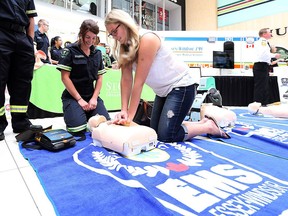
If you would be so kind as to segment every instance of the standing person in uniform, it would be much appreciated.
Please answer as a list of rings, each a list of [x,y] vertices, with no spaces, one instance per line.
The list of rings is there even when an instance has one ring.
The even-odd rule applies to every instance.
[[[254,102],[258,102],[262,104],[262,106],[266,106],[269,102],[270,96],[269,91],[270,93],[269,84],[269,67],[271,60],[271,58],[280,58],[280,54],[275,53],[271,53],[270,48],[269,42],[268,41],[271,37],[272,36],[269,28],[264,28],[259,31],[259,40],[255,42],[255,54],[256,52],[255,61],[253,66],[254,86]]]
[[[49,50],[50,46],[48,45],[50,44],[49,41],[47,34],[49,29],[49,23],[48,21],[44,19],[40,19],[38,22],[38,28],[35,32],[34,36],[34,40],[36,44],[36,48],[37,50],[41,50],[46,54],[47,58],[46,59],[42,59],[40,60],[44,63],[51,63],[51,56]]]
[[[33,41],[34,33],[34,19],[37,15],[33,0],[12,1],[10,0],[1,0],[0,3],[0,78],[0,140],[4,140],[4,131],[8,124],[5,113],[5,109],[4,105],[5,101],[5,92],[6,84],[10,95],[10,107],[12,128],[14,133],[19,133],[29,129],[31,123],[28,118],[27,111],[31,90],[31,82],[33,75],[33,69],[35,61]]]
[[[97,36],[99,32],[99,28],[96,22],[90,19],[82,21],[79,33],[79,40],[75,43],[64,49],[57,68],[61,71],[62,80],[66,88],[63,93],[62,96],[64,119],[68,131],[75,135],[81,136],[86,132],[87,122],[89,118],[97,114],[105,116],[108,121],[110,118],[103,101],[99,96],[102,85],[102,75],[106,72],[103,64],[101,51],[94,46]]]
[[[61,37],[60,36],[56,36],[51,39],[51,48],[50,52],[51,56],[51,63],[54,64],[58,64],[58,62],[60,58],[61,54],[63,50],[62,46],[63,42]]]
[[[122,10],[114,9],[108,13],[105,22],[107,33],[115,39],[114,47],[113,51],[122,73],[121,80],[121,112],[116,115],[113,122],[117,124],[126,124],[133,120],[138,106],[144,83],[151,87],[156,95],[154,102],[151,120],[151,126],[157,133],[159,141],[168,142],[174,142],[187,140],[197,135],[207,133],[225,138],[229,138],[227,134],[219,128],[217,124],[210,118],[205,118],[198,122],[184,122],[184,119],[191,107],[195,94],[195,87],[196,81],[191,75],[188,65],[176,57],[168,47],[167,47],[156,33],[149,31],[141,32],[130,15]],[[133,79],[133,71],[135,71],[135,75]],[[164,65],[170,65],[165,68]]]

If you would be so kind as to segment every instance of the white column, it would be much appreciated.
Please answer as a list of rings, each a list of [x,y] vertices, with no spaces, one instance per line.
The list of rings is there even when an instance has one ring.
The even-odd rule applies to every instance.
[[[157,32],[158,28],[158,21],[157,23],[158,17],[158,13],[157,9],[158,7],[156,2],[155,5],[155,29]]]
[[[139,3],[139,26],[143,27],[142,26],[142,0],[140,0]]]
[[[107,9],[106,14],[110,12],[112,8],[112,1],[111,0],[107,0]]]
[[[165,9],[165,0],[163,0],[163,24],[162,22],[163,31],[165,31],[165,15],[166,17],[165,12],[166,14]]]

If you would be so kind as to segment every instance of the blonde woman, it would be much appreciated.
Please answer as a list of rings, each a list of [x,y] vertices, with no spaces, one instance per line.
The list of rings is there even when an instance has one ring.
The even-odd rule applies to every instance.
[[[177,59],[172,53],[170,49],[166,48],[158,35],[152,32],[142,32],[129,14],[121,10],[113,9],[108,14],[105,20],[105,24],[108,36],[114,38],[114,55],[122,72],[121,83],[121,112],[115,116],[114,123],[119,124],[127,124],[134,118],[139,102],[144,83],[151,87],[156,94],[151,121],[151,127],[157,132],[158,140],[165,142],[171,142],[187,140],[197,135],[208,133],[214,135],[228,138],[227,136],[212,119],[205,118],[199,122],[183,122],[183,121],[191,106],[194,99],[195,81],[189,72],[189,67],[183,62]],[[133,71],[135,71],[135,75],[133,79]]]

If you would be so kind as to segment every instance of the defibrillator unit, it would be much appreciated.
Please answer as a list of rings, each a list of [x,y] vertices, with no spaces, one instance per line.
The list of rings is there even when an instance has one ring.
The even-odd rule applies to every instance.
[[[70,133],[63,129],[53,129],[55,130],[50,130],[45,132],[36,134],[35,139],[36,143],[37,142],[44,148],[51,151],[55,151],[68,148],[75,145],[76,141],[73,135],[70,134]]]
[[[19,141],[17,142],[22,141],[22,147],[26,148],[37,149],[45,149],[51,151],[58,151],[64,149],[66,149],[75,145],[76,144],[76,140],[73,135],[70,134],[70,133],[63,129],[52,129],[52,127],[47,128],[43,129],[41,125],[32,125],[29,130],[26,131],[16,136],[16,140]]]

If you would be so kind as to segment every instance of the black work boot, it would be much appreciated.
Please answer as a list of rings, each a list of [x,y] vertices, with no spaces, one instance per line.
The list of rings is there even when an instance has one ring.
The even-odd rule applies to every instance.
[[[5,138],[4,131],[8,124],[5,113],[4,115],[0,116],[0,141],[4,140]]]
[[[11,119],[13,131],[15,133],[20,133],[30,129],[30,125],[32,125],[32,124],[26,115],[27,114],[24,114],[20,113],[22,114],[15,113],[17,114],[12,113],[14,114],[11,113],[12,119]]]
[[[4,132],[0,132],[0,141],[4,140],[5,138]]]

